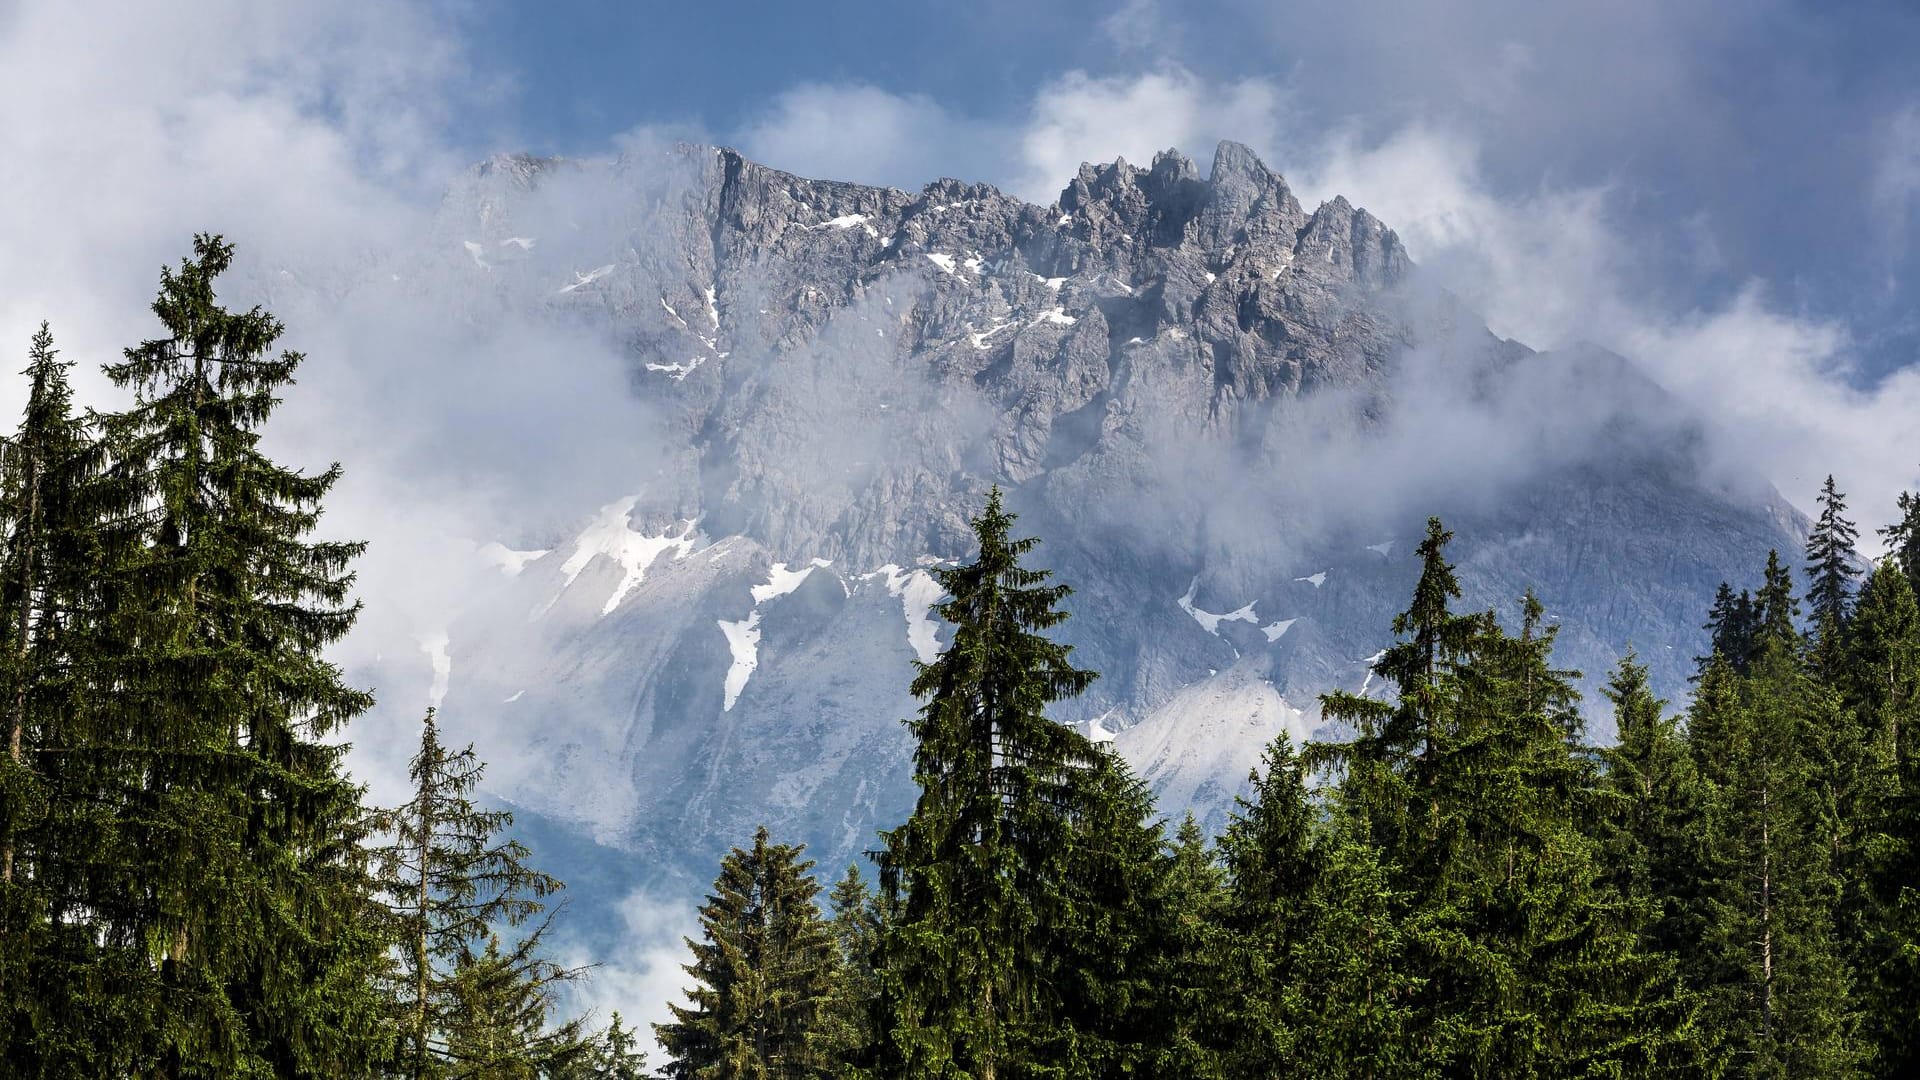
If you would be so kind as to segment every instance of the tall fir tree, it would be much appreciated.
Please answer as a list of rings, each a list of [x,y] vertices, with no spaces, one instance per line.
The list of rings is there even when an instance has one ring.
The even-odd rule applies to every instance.
[[[876,1037],[875,1013],[880,1003],[880,980],[876,966],[884,911],[856,865],[850,866],[828,895],[829,920],[838,956],[838,969],[830,1004],[824,1009],[818,1035],[827,1060],[852,1069],[871,1068]]]
[[[1808,614],[1812,628],[1812,655],[1815,669],[1830,680],[1838,677],[1847,660],[1844,636],[1849,619],[1857,572],[1854,549],[1858,539],[1858,528],[1845,515],[1845,498],[1837,489],[1833,475],[1828,476],[1819,495],[1820,513],[1807,541],[1806,558]]]
[[[259,449],[262,432],[303,357],[272,352],[282,325],[262,309],[230,312],[215,298],[215,280],[230,266],[234,249],[218,237],[202,235],[177,269],[163,270],[154,310],[164,335],[129,349],[105,373],[134,396],[130,408],[96,418],[111,464],[105,473],[97,604],[64,627],[74,658],[66,706],[76,718],[62,751],[60,797],[100,808],[91,837],[67,827],[71,888],[59,899],[66,917],[85,922],[95,953],[91,999],[109,1006],[72,1021],[100,1032],[102,1023],[125,1023],[99,1042],[116,1069],[168,1078],[252,1073],[366,1073],[388,1044],[376,985],[385,947],[368,916],[359,790],[344,774],[339,728],[371,704],[323,655],[356,621],[350,566],[362,543],[311,540],[339,468],[308,475],[276,464]]]
[[[1907,576],[1911,587],[1920,594],[1920,494],[1904,492],[1899,495],[1897,505],[1900,515],[1898,520],[1878,531],[1884,537],[1889,555]]]
[[[542,933],[537,929],[511,946],[503,946],[499,936],[489,933],[480,952],[462,943],[448,974],[443,1037],[437,1043],[432,1075],[451,1080],[569,1080],[593,1065],[597,1046],[578,1017],[553,1025],[558,987],[578,974],[554,964],[540,955]]]
[[[1230,884],[1223,921],[1231,940],[1231,954],[1222,957],[1232,972],[1234,1008],[1228,1033],[1227,1076],[1254,1077],[1292,1059],[1298,1024],[1311,1021],[1313,1010],[1300,1000],[1296,968],[1298,944],[1308,936],[1311,895],[1319,875],[1314,840],[1315,811],[1309,801],[1304,770],[1288,736],[1283,731],[1265,749],[1261,768],[1251,777],[1252,799],[1240,799],[1219,844]]]
[[[1186,813],[1175,833],[1161,897],[1168,918],[1162,932],[1155,979],[1157,1007],[1162,1011],[1155,1024],[1157,1048],[1148,1075],[1193,1077],[1197,1080],[1217,1080],[1224,1076],[1223,1051],[1231,1044],[1241,1010],[1233,1004],[1242,991],[1230,955],[1236,944],[1225,921],[1229,900],[1224,869],[1192,812]]]
[[[81,607],[94,602],[97,577],[93,535],[99,454],[82,421],[73,414],[66,362],[60,360],[45,322],[29,343],[25,413],[0,462],[0,522],[6,540],[0,555],[0,624],[7,644],[0,660],[0,706],[6,717],[0,751],[0,1061],[19,1077],[92,1071],[98,1064],[68,1029],[73,1016],[60,1003],[70,988],[83,984],[97,952],[83,930],[72,928],[61,900],[73,877],[60,854],[75,847],[61,842],[77,822],[101,820],[102,808],[69,798],[60,749],[74,737],[70,698],[73,658],[65,629]]]
[[[1038,541],[1009,535],[1013,519],[995,489],[973,527],[979,550],[973,562],[935,572],[946,596],[935,612],[955,628],[950,646],[934,662],[920,665],[911,690],[926,701],[910,728],[917,741],[913,764],[920,794],[909,820],[885,834],[880,866],[883,889],[896,905],[883,944],[890,1075],[999,1080],[1045,1074],[1044,1048],[1057,1043],[1064,1011],[1059,988],[1051,982],[1057,931],[1071,919],[1070,852],[1076,818],[1094,808],[1088,787],[1107,765],[1101,752],[1081,734],[1048,718],[1046,706],[1084,691],[1095,675],[1071,665],[1070,648],[1043,635],[1068,617],[1059,607],[1070,590],[1021,563]]]
[[[1611,882],[1643,928],[1642,945],[1651,951],[1676,957],[1696,941],[1702,929],[1685,905],[1676,902],[1698,878],[1700,857],[1698,838],[1704,812],[1703,791],[1678,719],[1665,713],[1667,703],[1652,694],[1647,668],[1631,650],[1619,662],[1603,691],[1611,706],[1618,741],[1599,751],[1602,779],[1594,824]]]
[[[398,947],[389,989],[399,1036],[400,1071],[412,1080],[461,1076],[462,1060],[479,1044],[506,1069],[514,1061],[532,1061],[554,1049],[542,1033],[551,997],[549,987],[579,974],[543,957],[540,946],[548,922],[531,922],[546,910],[546,899],[563,887],[561,881],[527,866],[528,850],[517,840],[502,836],[514,821],[510,812],[480,808],[473,795],[486,769],[471,745],[452,751],[441,741],[435,709],[426,710],[419,748],[408,764],[413,796],[403,805],[377,814],[376,824],[385,842],[375,849],[376,882]],[[496,926],[533,928],[503,952],[495,942]],[[483,1017],[472,1012],[480,1005],[493,1010]],[[537,1011],[539,1023],[524,1022]],[[561,1043],[578,1035],[572,1028]]]
[[[1795,641],[1776,632],[1765,635],[1749,676],[1741,677],[1722,664],[1710,669],[1689,715],[1692,750],[1708,786],[1701,873],[1689,898],[1702,937],[1686,958],[1689,981],[1707,995],[1706,1028],[1723,1036],[1735,1071],[1742,1076],[1850,1075],[1860,1063],[1853,1033],[1858,1018],[1847,994],[1849,975],[1834,923],[1839,889],[1835,868],[1836,817],[1830,782],[1829,733],[1838,726],[1838,701],[1807,675],[1794,651]]]
[[[1377,791],[1392,787],[1373,779],[1353,785],[1353,765],[1382,761],[1411,796],[1406,828],[1368,831],[1416,907],[1405,923],[1420,930],[1405,943],[1404,983],[1420,988],[1404,1019],[1426,1068],[1485,1075],[1576,1075],[1677,1067],[1698,1057],[1693,1008],[1679,988],[1672,961],[1644,949],[1636,911],[1609,886],[1596,843],[1581,826],[1580,815],[1593,800],[1571,673],[1552,667],[1553,633],[1536,598],[1524,599],[1521,634],[1509,637],[1493,617],[1452,615],[1444,599],[1458,593],[1443,554],[1447,535],[1436,521],[1420,551],[1425,565],[1413,605],[1394,625],[1408,639],[1388,648],[1380,664],[1401,692],[1397,705],[1334,694],[1323,699],[1328,715],[1365,721],[1356,743],[1321,754],[1344,770],[1336,796],[1342,814],[1379,815]],[[1421,643],[1422,626],[1457,628],[1443,651]],[[1365,744],[1408,715],[1397,746],[1377,751]]]
[[[1752,595],[1746,589],[1735,595],[1729,584],[1723,581],[1720,585],[1704,628],[1709,634],[1710,649],[1708,655],[1695,658],[1697,668],[1693,681],[1698,682],[1714,656],[1721,656],[1738,671],[1744,671],[1754,649],[1759,614]]]
[[[799,847],[772,843],[764,826],[757,831],[751,849],[735,848],[724,858],[714,890],[700,910],[702,940],[687,940],[695,960],[684,968],[696,983],[688,992],[691,1006],[670,1005],[674,1020],[654,1028],[668,1059],[663,1075],[688,1080],[810,1080],[838,1075],[829,1036],[839,963],[834,933],[814,902],[819,888]]]
[[[1905,573],[1891,555],[1875,567],[1863,587],[1850,636],[1852,654],[1846,691],[1860,743],[1866,748],[1853,814],[1861,835],[1856,858],[1850,862],[1844,928],[1851,945],[1873,1075],[1892,1077],[1920,1073],[1920,1036],[1911,1020],[1920,1013],[1920,769],[1913,742],[1920,719],[1920,607]]]

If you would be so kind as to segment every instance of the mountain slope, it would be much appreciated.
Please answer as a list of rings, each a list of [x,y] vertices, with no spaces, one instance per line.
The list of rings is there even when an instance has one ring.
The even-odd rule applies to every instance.
[[[1703,478],[1700,436],[1680,409],[1623,359],[1589,348],[1545,355],[1497,337],[1416,269],[1391,229],[1340,198],[1310,210],[1245,147],[1222,143],[1205,178],[1180,154],[1082,168],[1052,207],[1029,205],[986,186],[942,179],[917,193],[797,178],[712,148],[683,147],[606,164],[496,158],[451,193],[417,269],[456,275],[458,316],[481,324],[507,310],[616,344],[655,422],[632,436],[649,461],[582,532],[500,538],[552,550],[498,553],[501,585],[451,627],[449,712],[524,736],[490,751],[501,795],[637,856],[640,873],[699,880],[716,854],[766,820],[831,866],[854,857],[907,808],[911,663],[939,646],[928,564],[966,556],[965,522],[991,483],[1003,484],[1046,561],[1076,590],[1065,635],[1103,678],[1061,717],[1113,738],[1179,814],[1187,803],[1217,825],[1264,741],[1283,726],[1302,739],[1318,727],[1315,695],[1333,687],[1372,692],[1369,666],[1414,578],[1411,547],[1428,513],[1448,516],[1470,603],[1508,610],[1533,586],[1561,626],[1564,659],[1599,676],[1631,639],[1669,693],[1682,689],[1714,584],[1747,576],[1769,547],[1797,545],[1800,519],[1757,478]]]

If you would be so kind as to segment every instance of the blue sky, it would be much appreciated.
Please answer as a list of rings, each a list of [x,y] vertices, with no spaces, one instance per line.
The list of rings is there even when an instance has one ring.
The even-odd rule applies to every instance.
[[[685,130],[755,149],[753,133],[797,87],[863,88],[930,103],[965,126],[1017,131],[1033,119],[1038,98],[1070,72],[1110,79],[1175,68],[1216,84],[1260,79],[1283,97],[1284,143],[1264,131],[1237,132],[1289,172],[1288,144],[1343,129],[1380,139],[1409,124],[1428,124],[1475,143],[1482,181],[1493,194],[1516,198],[1544,187],[1607,187],[1609,223],[1629,236],[1641,264],[1634,287],[1666,304],[1719,303],[1759,280],[1774,304],[1847,322],[1864,379],[1911,360],[1920,342],[1920,290],[1915,283],[1920,175],[1920,6],[1909,3],[1540,4],[1338,3],[1011,3],[916,5],[846,2],[717,6],[600,0],[531,4],[484,0],[461,17],[475,68],[503,80],[469,124],[475,150],[516,145],[544,153],[601,153],[622,133],[643,125]],[[992,139],[947,139],[930,130],[928,149],[895,160],[1016,186],[1018,171]],[[933,177],[848,158],[846,178],[910,185]],[[834,165],[829,153],[772,165]],[[1204,163],[1210,146],[1182,147]]]

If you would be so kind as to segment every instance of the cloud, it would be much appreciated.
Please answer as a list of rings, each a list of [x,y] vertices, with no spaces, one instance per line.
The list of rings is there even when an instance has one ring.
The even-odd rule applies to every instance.
[[[1255,78],[1215,83],[1175,66],[1131,76],[1095,77],[1076,70],[1037,90],[1030,117],[1018,140],[1020,168],[1009,178],[1010,191],[1043,204],[1051,202],[1082,162],[1105,162],[1121,156],[1138,163],[1149,162],[1156,151],[1177,147],[1204,154],[1219,140],[1229,138],[1254,145],[1275,145],[1280,133],[1284,93],[1272,82]]]
[[[785,91],[733,136],[739,148],[752,158],[801,175],[914,188],[953,170],[957,164],[985,160],[1008,133],[992,123],[955,113],[923,95],[894,93],[863,83],[830,84],[810,82]]]

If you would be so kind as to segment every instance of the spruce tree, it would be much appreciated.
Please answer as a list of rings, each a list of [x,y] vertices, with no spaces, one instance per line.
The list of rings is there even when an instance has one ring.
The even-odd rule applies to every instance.
[[[1229,900],[1224,869],[1192,813],[1188,812],[1175,832],[1161,898],[1167,918],[1158,955],[1156,1005],[1162,1011],[1154,1026],[1157,1046],[1150,1075],[1183,1076],[1212,1080],[1223,1076],[1222,1051],[1232,1043],[1242,1010],[1235,1003],[1245,988],[1235,979],[1241,967],[1230,955],[1238,946],[1225,922]]]
[[[1899,520],[1879,530],[1886,541],[1889,555],[1907,576],[1913,589],[1920,593],[1920,495],[1903,491],[1898,498]]]
[[[831,1004],[824,1010],[819,1033],[826,1060],[850,1067],[870,1067],[876,1032],[874,1014],[880,1002],[879,973],[876,966],[883,911],[857,866],[851,865],[829,894],[829,921],[839,957]]]
[[[61,798],[110,810],[83,819],[93,836],[69,824],[61,858],[74,867],[62,909],[84,923],[96,953],[92,1000],[110,1006],[74,1023],[116,1023],[108,1052],[128,1071],[171,1078],[256,1072],[362,1074],[386,1052],[376,986],[385,948],[368,917],[359,789],[344,775],[338,729],[371,704],[322,654],[355,623],[350,565],[363,544],[310,539],[340,469],[305,474],[276,464],[260,450],[261,433],[303,358],[292,351],[272,355],[282,324],[261,309],[230,312],[215,297],[214,282],[231,264],[233,248],[204,234],[177,269],[163,270],[154,309],[164,335],[128,349],[105,373],[134,396],[130,408],[96,418],[111,464],[105,473],[97,604],[65,627],[74,656],[67,706],[76,717],[61,756]]]
[[[838,960],[835,936],[814,901],[820,887],[809,874],[813,862],[801,860],[801,847],[772,843],[765,827],[758,829],[751,849],[734,848],[724,859],[713,890],[700,910],[702,940],[687,940],[695,960],[684,969],[696,982],[687,992],[692,1006],[670,1005],[674,1020],[654,1028],[669,1059],[663,1075],[690,1080],[807,1080],[835,1076],[837,1069],[823,1030],[834,1006]]]
[[[1813,658],[1816,671],[1833,680],[1846,661],[1844,635],[1847,626],[1857,570],[1853,559],[1859,531],[1845,516],[1845,497],[1837,490],[1833,477],[1829,474],[1819,497],[1821,511],[1807,543],[1808,607],[1813,633]]]
[[[1228,1057],[1228,1076],[1255,1076],[1290,1059],[1298,1022],[1312,1022],[1312,1011],[1298,997],[1296,949],[1307,935],[1310,897],[1319,873],[1313,835],[1315,812],[1308,799],[1304,770],[1284,731],[1265,750],[1261,769],[1252,774],[1253,799],[1240,799],[1219,844],[1230,884],[1223,920],[1232,941],[1231,968],[1236,989]]]
[[[1603,777],[1595,821],[1602,859],[1612,883],[1643,929],[1642,945],[1650,951],[1676,957],[1698,940],[1701,928],[1680,900],[1694,884],[1699,874],[1698,836],[1704,810],[1701,785],[1678,720],[1665,714],[1666,702],[1652,695],[1647,669],[1630,649],[1618,664],[1603,693],[1611,704],[1618,742],[1599,751]]]
[[[1911,1021],[1920,1011],[1920,768],[1913,744],[1915,725],[1920,723],[1920,609],[1906,575],[1890,555],[1871,572],[1862,590],[1850,637],[1852,651],[1847,692],[1860,743],[1867,749],[1853,812],[1860,837],[1856,859],[1851,860],[1843,927],[1851,944],[1874,1075],[1905,1076],[1920,1071],[1920,1037]]]
[[[71,797],[59,749],[74,738],[70,675],[74,666],[66,628],[82,605],[94,603],[96,576],[92,538],[98,455],[83,423],[73,415],[66,362],[59,360],[45,322],[30,342],[26,408],[17,432],[0,453],[0,526],[5,530],[0,559],[0,634],[6,642],[0,661],[0,707],[6,717],[0,743],[0,1062],[19,1076],[96,1071],[99,1063],[68,1030],[71,1015],[60,1003],[98,955],[84,933],[70,930],[61,899],[73,875],[60,856],[76,822],[102,819],[102,809]],[[62,1044],[83,1054],[78,1059],[64,1056]]]
[[[1708,788],[1701,875],[1694,891],[1702,940],[1687,959],[1690,982],[1707,994],[1706,1029],[1725,1035],[1733,1066],[1742,1076],[1845,1075],[1858,1065],[1858,1049],[1852,1037],[1857,1018],[1847,995],[1849,975],[1834,923],[1839,889],[1835,866],[1836,815],[1832,795],[1828,735],[1839,726],[1838,702],[1803,671],[1790,638],[1776,632],[1765,635],[1751,675],[1740,677],[1723,667],[1711,669],[1694,706],[1690,733]]]
[[[526,925],[546,909],[546,901],[563,883],[526,865],[529,852],[519,841],[501,836],[514,820],[508,811],[482,809],[472,798],[486,768],[471,746],[450,751],[440,739],[435,709],[425,713],[419,750],[408,764],[413,796],[402,806],[381,812],[375,820],[385,841],[375,851],[378,885],[398,948],[389,993],[397,1018],[402,1073],[414,1080],[459,1076],[462,1059],[477,1044],[502,1062],[536,1058],[549,1049],[539,1034],[550,1006],[549,986],[579,974],[545,959],[539,951],[547,922],[536,923],[503,953],[497,946],[494,928]],[[520,1023],[537,1011],[539,1024]],[[471,1011],[482,1005],[491,1011],[482,1016]]]
[[[1787,646],[1790,650],[1797,650],[1802,642],[1797,626],[1802,607],[1793,590],[1790,569],[1781,561],[1777,550],[1770,550],[1763,576],[1763,585],[1754,598],[1753,635],[1748,651],[1750,657],[1765,649],[1768,641]]]
[[[1043,636],[1067,617],[1058,606],[1070,590],[1048,581],[1049,573],[1021,565],[1038,541],[1010,537],[1012,521],[995,489],[973,527],[980,548],[974,562],[935,572],[947,596],[935,611],[955,628],[951,644],[934,662],[920,665],[912,692],[927,700],[910,727],[916,739],[915,777],[921,791],[909,821],[885,834],[880,866],[883,889],[895,908],[883,945],[890,1073],[905,1076],[939,1075],[994,1080],[1033,1075],[1045,1067],[1039,1048],[1060,1038],[1061,990],[1050,981],[1059,929],[1070,920],[1071,847],[1076,818],[1096,808],[1088,785],[1107,767],[1103,755],[1083,735],[1046,717],[1047,705],[1082,692],[1095,676],[1071,665],[1070,648]]]
[[[1343,771],[1335,800],[1339,814],[1378,819],[1384,790],[1408,792],[1406,814],[1388,801],[1383,813],[1405,817],[1404,828],[1373,826],[1353,840],[1371,841],[1399,878],[1386,892],[1410,898],[1401,982],[1419,988],[1402,1020],[1423,1064],[1439,1071],[1491,1075],[1566,1075],[1675,1067],[1696,1057],[1693,1010],[1678,986],[1671,961],[1644,949],[1638,913],[1611,888],[1596,845],[1580,818],[1594,798],[1571,673],[1555,669],[1551,660],[1554,635],[1536,598],[1525,598],[1520,635],[1508,636],[1491,615],[1455,616],[1446,607],[1453,572],[1444,559],[1445,531],[1435,522],[1420,553],[1426,565],[1411,608],[1395,625],[1408,639],[1390,647],[1376,670],[1390,671],[1402,699],[1376,705],[1344,694],[1325,697],[1328,714],[1367,721],[1354,743],[1320,752]],[[1421,643],[1422,627],[1453,627],[1452,637],[1429,632],[1441,649]],[[1353,783],[1356,762],[1387,778]],[[1397,723],[1399,739],[1380,740]]]

